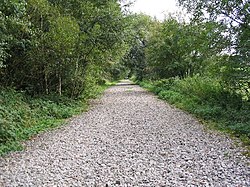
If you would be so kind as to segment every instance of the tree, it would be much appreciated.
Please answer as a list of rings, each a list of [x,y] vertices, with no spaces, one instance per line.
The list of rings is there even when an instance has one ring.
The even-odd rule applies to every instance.
[[[141,14],[137,15],[138,14],[132,14],[127,17],[129,25],[131,25],[127,28],[129,29],[128,33],[129,33],[128,39],[127,41],[129,48],[125,56],[123,57],[122,62],[124,66],[129,68],[130,74],[129,72],[129,76],[135,75],[138,80],[142,80],[144,78],[146,70],[147,64],[146,58],[145,49],[147,45],[149,36],[153,27],[158,24],[158,21],[154,20],[150,17],[146,15]]]
[[[107,67],[111,62],[118,61],[124,55],[126,48],[124,30],[126,26],[125,19],[120,6],[118,2],[114,0],[101,1],[97,0],[71,0],[67,1],[61,0],[35,0],[9,1],[1,0],[0,16],[3,21],[1,26],[0,51],[0,64],[1,84],[12,86],[19,90],[24,90],[31,94],[47,94],[56,92],[60,95],[65,94],[76,97],[83,93],[90,81],[93,87],[106,73],[104,71],[109,71]]]
[[[4,84],[8,82],[7,85],[11,85],[11,81],[7,81],[9,79],[4,79],[5,74],[13,74],[13,71],[16,71],[21,65],[23,60],[24,54],[30,44],[30,38],[31,32],[30,27],[28,22],[25,18],[26,14],[26,1],[24,0],[16,1],[12,0],[6,1],[8,0],[4,0],[0,2],[0,20],[1,18],[0,29],[0,72],[1,76],[0,80],[0,84]],[[13,79],[17,79],[19,77],[13,77]]]
[[[231,71],[232,78],[237,80],[237,85],[242,85],[239,87],[249,87],[245,90],[249,90],[250,70],[249,64],[250,58],[250,51],[249,53],[250,41],[249,39],[250,35],[250,3],[246,0],[225,0],[219,1],[211,0],[213,1],[199,0],[179,0],[179,4],[187,8],[187,10],[193,14],[193,21],[197,23],[197,20],[211,20],[218,23],[225,25],[224,31],[224,35],[228,35],[231,39],[230,44],[230,48],[231,50],[227,52],[230,56],[227,66]],[[241,71],[241,76],[239,75],[239,71]],[[233,88],[236,85],[231,85]],[[239,86],[236,86],[238,90]],[[227,80],[230,82],[232,80]]]
[[[156,29],[151,33],[146,50],[147,60],[153,71],[153,73],[156,77],[154,78],[166,78],[178,76],[180,78],[184,78],[188,76],[192,76],[195,74],[204,74],[210,58],[218,55],[228,47],[227,38],[223,36],[223,33],[221,33],[222,27],[218,24],[212,21],[208,22],[190,23],[178,22],[175,18],[171,17],[167,19]]]

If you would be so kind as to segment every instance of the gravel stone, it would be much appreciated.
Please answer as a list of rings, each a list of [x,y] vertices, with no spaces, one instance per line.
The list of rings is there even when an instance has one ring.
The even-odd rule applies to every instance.
[[[108,89],[101,99],[93,101],[93,107],[87,112],[70,120],[68,124],[53,131],[44,133],[25,143],[26,149],[20,152],[14,152],[0,159],[0,186],[6,187],[25,186],[43,186],[50,187],[87,186],[110,187],[115,186],[130,187],[139,186],[143,187],[164,186],[178,187],[183,186],[203,186],[207,187],[218,186],[246,187],[250,186],[250,160],[241,154],[242,148],[236,147],[229,137],[221,133],[208,130],[190,115],[165,103],[143,89],[136,85],[132,85],[129,81],[124,81]]]

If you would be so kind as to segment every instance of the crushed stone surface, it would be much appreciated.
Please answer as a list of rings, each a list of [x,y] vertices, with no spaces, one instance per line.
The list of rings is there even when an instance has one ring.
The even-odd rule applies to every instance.
[[[0,186],[7,187],[27,186],[66,187],[72,186],[103,187],[119,186],[124,187],[162,187],[166,186],[175,187],[189,186],[222,187],[250,187],[250,160],[241,154],[242,148],[236,147],[232,140],[225,135],[208,130],[190,115],[169,105],[165,102],[158,99],[150,93],[128,81],[124,81],[107,90],[101,98],[95,101],[95,105],[87,112],[78,117],[72,118],[68,124],[53,131],[44,133],[25,143],[26,149],[20,152],[15,152],[0,158]]]

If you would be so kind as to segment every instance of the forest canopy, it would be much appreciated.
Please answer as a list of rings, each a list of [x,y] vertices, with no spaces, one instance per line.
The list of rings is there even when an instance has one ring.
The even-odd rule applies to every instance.
[[[245,1],[226,1],[179,0],[179,5],[187,9],[192,16],[191,21],[187,23],[180,21],[173,16],[168,16],[162,23],[146,15],[130,14],[126,8],[132,1],[125,1],[119,2],[115,0],[100,1],[96,0],[23,0],[19,1],[11,0],[2,0],[0,4],[1,31],[0,46],[0,83],[2,87],[12,87],[16,89],[25,91],[29,94],[45,94],[56,93],[75,97],[88,92],[88,88],[104,81],[101,79],[116,79],[134,75],[139,80],[146,78],[152,79],[176,77],[183,78],[196,75],[209,75],[218,78],[230,89],[237,89],[249,96],[249,18],[249,4]]]
[[[124,54],[127,23],[119,3],[115,1],[71,0],[67,1],[57,0],[23,0],[19,1],[11,0],[4,0],[0,2],[1,29],[0,48],[0,78],[1,86],[6,87],[13,87],[18,90],[22,90],[26,91],[30,94],[44,94],[55,93],[68,95],[73,97],[78,96],[86,91],[88,87],[94,86],[101,78],[105,73],[103,70],[118,59]]]

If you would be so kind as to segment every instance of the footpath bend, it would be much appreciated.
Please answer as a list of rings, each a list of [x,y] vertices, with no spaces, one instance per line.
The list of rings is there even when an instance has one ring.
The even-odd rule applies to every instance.
[[[102,187],[116,186],[127,187],[180,187],[185,186],[250,187],[250,160],[241,154],[241,148],[235,146],[233,142],[226,135],[208,130],[190,115],[169,105],[165,102],[158,99],[150,93],[128,81],[124,81],[108,89],[100,99],[96,100],[90,110],[77,117],[71,119],[67,125],[52,131],[44,133],[25,143],[26,149],[20,152],[15,152],[0,158],[0,187],[28,186],[33,187],[67,187],[71,186]]]

